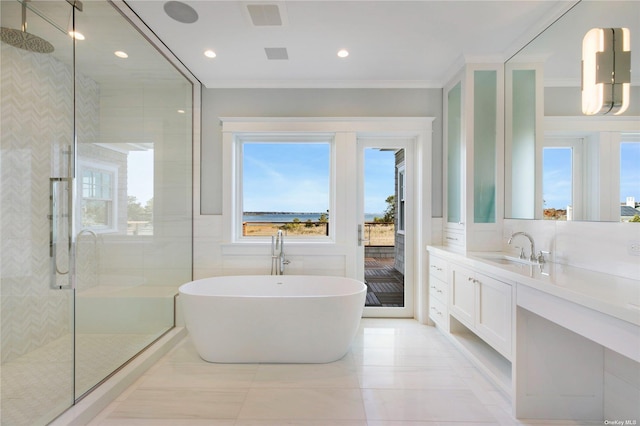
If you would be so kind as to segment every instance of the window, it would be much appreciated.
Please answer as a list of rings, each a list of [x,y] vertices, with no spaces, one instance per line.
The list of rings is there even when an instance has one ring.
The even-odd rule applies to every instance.
[[[572,210],[572,149],[565,147],[545,147],[543,150],[543,197],[544,219],[559,220],[571,220]]]
[[[115,230],[116,226],[115,192],[117,176],[116,169],[108,166],[104,166],[93,164],[83,164],[80,168],[80,181],[79,186],[80,198],[79,207],[80,211],[78,216],[80,223],[80,229],[91,229],[95,231],[102,231]]]
[[[287,236],[301,239],[327,238],[330,234],[330,200],[331,162],[332,142],[325,137],[319,138],[304,136],[293,138],[289,136],[260,140],[244,138],[238,141],[239,165],[238,183],[236,189],[236,212],[241,229],[235,230],[240,238],[251,237],[269,237],[281,229]]]
[[[398,230],[399,233],[404,233],[405,229],[405,176],[406,168],[404,162],[398,166],[398,174],[397,178],[398,188],[397,187],[398,195],[398,216],[397,220]]]
[[[542,197],[543,219],[552,220],[583,220],[585,215],[584,208],[582,184],[582,150],[583,140],[579,138],[550,138],[545,140],[545,145],[542,149]]]
[[[620,211],[621,221],[640,221],[640,142],[630,142],[624,141],[620,143]]]

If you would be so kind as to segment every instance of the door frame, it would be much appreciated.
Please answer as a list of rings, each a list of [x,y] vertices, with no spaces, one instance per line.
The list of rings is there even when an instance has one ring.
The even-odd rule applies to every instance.
[[[370,149],[402,149],[406,152],[403,164],[405,168],[405,196],[408,201],[405,217],[405,234],[404,307],[381,307],[365,306],[364,317],[414,317],[414,285],[410,285],[415,282],[415,270],[414,265],[416,258],[416,250],[415,241],[417,218],[413,204],[419,201],[415,189],[416,180],[414,176],[415,172],[415,162],[409,160],[415,157],[415,138],[381,137],[358,137],[357,142],[357,222],[364,230],[364,218],[365,210],[364,206],[365,190],[365,150]],[[360,237],[357,242],[356,265],[356,278],[364,283],[365,273],[365,253],[366,245],[360,242]],[[394,173],[398,173],[396,163]],[[394,195],[398,193],[394,185]]]
[[[353,220],[353,228],[352,258],[355,266],[351,270],[354,278],[362,280],[364,276],[364,246],[358,246],[358,235],[357,230],[364,216],[364,147],[394,147],[394,143],[405,149],[405,155],[407,196],[412,202],[406,212],[405,241],[405,308],[377,307],[364,307],[363,317],[414,318],[422,323],[428,323],[427,288],[425,269],[426,261],[426,245],[431,241],[432,191],[432,125],[434,117],[416,117],[414,118],[386,118],[381,127],[379,122],[368,128],[360,128],[355,134],[354,146],[356,165],[353,177],[355,181],[353,198],[356,202]]]

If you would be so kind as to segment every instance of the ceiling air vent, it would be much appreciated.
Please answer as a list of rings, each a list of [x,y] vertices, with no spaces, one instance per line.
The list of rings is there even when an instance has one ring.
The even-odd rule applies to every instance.
[[[287,49],[283,47],[279,47],[277,48],[266,48],[264,49],[268,60],[285,60],[289,59],[288,56]]]
[[[281,26],[283,24],[278,4],[248,4],[247,9],[254,26]]]

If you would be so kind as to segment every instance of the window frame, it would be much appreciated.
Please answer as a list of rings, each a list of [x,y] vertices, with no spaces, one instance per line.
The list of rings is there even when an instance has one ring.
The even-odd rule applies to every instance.
[[[396,221],[397,225],[396,234],[405,234],[406,220],[406,208],[405,204],[406,188],[406,163],[403,161],[397,165],[396,169],[397,177],[397,201],[396,206],[397,216]]]
[[[335,133],[313,132],[289,132],[285,133],[258,132],[254,133],[235,133],[233,139],[233,170],[231,239],[233,243],[244,243],[267,242],[271,241],[271,236],[244,236],[242,231],[243,217],[243,158],[243,147],[245,143],[294,143],[301,144],[308,143],[312,144],[325,143],[329,145],[329,200],[329,235],[314,237],[289,236],[289,241],[317,244],[335,243],[335,235],[336,229],[335,216],[330,213],[336,211],[336,205],[335,201],[336,195],[335,180],[336,168],[336,158]]]
[[[79,231],[88,229],[97,233],[113,233],[118,231],[118,199],[117,195],[119,166],[85,160],[78,161],[78,182],[76,191],[78,199],[76,206],[76,226]],[[83,189],[84,185],[83,179],[85,170],[90,170],[96,172],[108,174],[111,176],[111,180],[110,197],[111,205],[109,214],[110,220],[108,225],[104,227],[82,226],[82,220],[83,216],[82,207],[84,200],[91,200],[95,199],[84,197]]]
[[[636,144],[640,143],[640,133],[630,132],[621,132],[619,139],[616,140],[614,146],[614,152],[617,153],[613,162],[614,164],[612,172],[617,178],[613,184],[611,189],[613,193],[616,193],[618,198],[620,198],[621,205],[623,201],[622,199],[623,195],[621,191],[622,177],[622,144]],[[620,211],[618,208],[617,215],[617,220],[624,223],[622,220],[622,216]],[[613,219],[616,219],[616,212],[613,212]],[[635,199],[636,203],[640,201]]]

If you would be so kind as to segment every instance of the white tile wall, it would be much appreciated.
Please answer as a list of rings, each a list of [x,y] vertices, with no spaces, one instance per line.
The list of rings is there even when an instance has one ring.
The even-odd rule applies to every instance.
[[[511,251],[515,253],[514,245],[523,245],[528,254],[528,243],[525,237],[513,242],[512,247],[506,244],[512,232],[523,231],[530,233],[534,238],[537,250],[551,251],[551,260],[554,262],[635,279],[640,278],[640,256],[630,254],[629,247],[631,242],[640,242],[640,227],[635,224],[610,222],[566,222],[539,220],[520,220],[506,219],[504,224],[503,237],[503,251]]]
[[[264,246],[248,245],[244,247],[233,246],[223,243],[223,221],[221,215],[197,215],[194,221],[194,279],[225,275],[252,275],[269,274],[271,266],[270,248],[266,245]],[[339,253],[340,248],[333,249],[334,253],[324,252],[320,249],[304,249],[304,253],[296,250],[295,246],[290,245],[287,251],[287,259],[291,262],[287,267],[287,274],[322,275],[331,275],[344,276],[347,271],[346,256]]]

